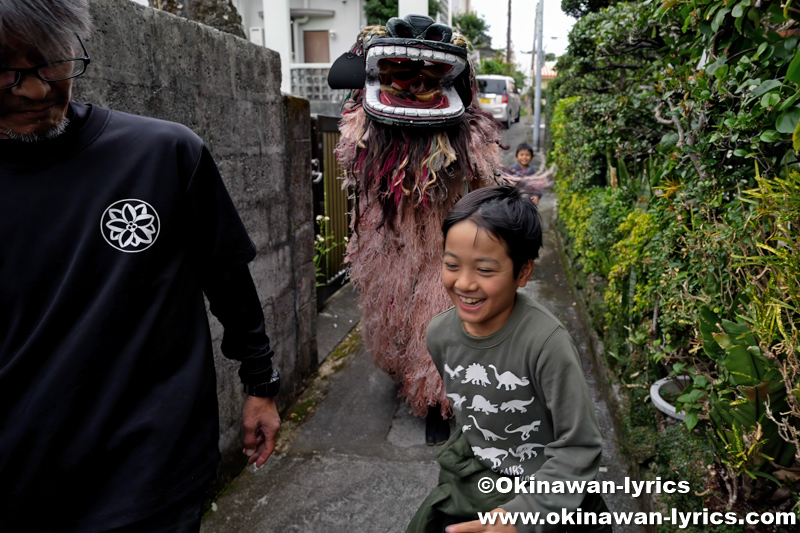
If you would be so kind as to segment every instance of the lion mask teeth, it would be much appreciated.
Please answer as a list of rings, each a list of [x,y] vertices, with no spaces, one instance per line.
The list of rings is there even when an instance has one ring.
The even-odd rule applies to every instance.
[[[461,119],[465,112],[463,103],[453,85],[455,78],[468,66],[466,58],[458,54],[428,48],[421,40],[420,45],[410,46],[373,44],[366,51],[365,109],[372,119],[391,124],[442,126]]]

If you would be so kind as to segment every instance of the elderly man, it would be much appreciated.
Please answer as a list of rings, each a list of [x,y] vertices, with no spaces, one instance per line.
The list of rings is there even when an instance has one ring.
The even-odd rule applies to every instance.
[[[279,420],[273,399],[279,384],[257,294],[247,266],[256,253],[208,151],[198,137],[181,125],[70,102],[72,82],[91,62],[83,42],[91,27],[87,0],[0,0],[0,339],[0,531],[197,531],[204,491],[219,462],[216,388],[210,337],[203,294],[226,330],[222,346],[224,355],[242,361],[239,372],[247,397],[244,407],[244,452],[252,465],[262,466],[274,449]]]

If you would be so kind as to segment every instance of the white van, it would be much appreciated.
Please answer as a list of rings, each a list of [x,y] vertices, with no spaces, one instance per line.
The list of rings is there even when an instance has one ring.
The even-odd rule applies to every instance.
[[[512,121],[517,123],[520,119],[521,102],[518,90],[513,77],[497,75],[476,75],[479,94],[480,109],[492,114],[494,118],[502,122],[507,129]]]

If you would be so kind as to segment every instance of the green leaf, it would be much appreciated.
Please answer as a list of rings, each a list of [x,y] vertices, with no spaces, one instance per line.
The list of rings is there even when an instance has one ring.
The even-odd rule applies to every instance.
[[[734,344],[730,336],[726,334],[722,333],[714,333],[713,337],[719,345],[722,348],[727,351],[733,348]]]
[[[770,129],[765,131],[761,134],[760,139],[763,142],[775,142],[780,140],[780,134],[775,130]]]
[[[721,79],[725,77],[727,74],[729,70],[729,66],[727,64],[721,66],[715,70],[713,74],[717,79]]]
[[[743,14],[743,7],[742,3],[739,3],[732,9],[731,14],[734,17],[738,18],[742,16]]]
[[[693,403],[699,399],[705,396],[705,392],[701,389],[695,389],[690,392],[682,395],[678,397],[676,401],[680,403]]]
[[[754,59],[758,58],[768,46],[768,42],[764,42],[759,45],[759,46],[756,53],[753,58]]]
[[[682,28],[682,32],[685,33],[687,29],[691,24],[693,20],[694,16],[690,15],[685,18],[684,23]]]
[[[720,348],[714,339],[713,335],[717,330],[716,325],[720,320],[718,316],[705,305],[700,308],[700,315],[699,328],[701,332],[703,340],[703,349],[706,354],[713,359],[718,359],[722,356]]]
[[[800,122],[800,108],[796,107],[786,111],[779,116],[776,122],[776,130],[781,133],[785,134],[789,133],[793,133]]]
[[[780,95],[776,92],[769,92],[762,97],[760,105],[764,108],[771,108],[776,106],[780,101]]]
[[[781,86],[781,82],[777,80],[771,79],[763,82],[757,87],[753,90],[752,95],[756,97],[760,96],[768,92]]]
[[[706,11],[705,16],[706,19],[710,18],[714,11],[723,5],[724,2],[720,1],[718,1],[710,6]]]
[[[707,65],[705,70],[708,75],[714,75],[716,70],[724,65],[727,60],[727,55],[721,56],[715,61]]]
[[[742,148],[737,148],[739,149],[734,150],[734,155],[735,155],[739,157],[744,157],[750,153],[746,150]]]
[[[773,476],[764,472],[760,471],[754,471],[753,474],[760,477],[767,479],[774,483],[778,486],[782,486],[782,483],[777,479]]]
[[[793,148],[795,152],[800,152],[800,124],[798,124],[797,128],[794,130],[792,138],[793,140]]]
[[[717,12],[711,25],[712,32],[717,32],[724,21],[725,17],[731,10],[727,8],[722,8]]]
[[[787,99],[780,105],[779,110],[782,111],[790,107],[799,99],[800,99],[800,90],[798,90],[795,94]]]
[[[674,147],[677,143],[679,139],[679,135],[676,133],[668,133],[663,136],[660,142],[660,148],[664,150],[668,150]]]
[[[786,76],[785,80],[800,84],[800,49],[798,51],[788,67]]]
[[[687,427],[690,431],[697,425],[698,421],[698,413],[695,411],[688,411],[685,418],[685,423]]]

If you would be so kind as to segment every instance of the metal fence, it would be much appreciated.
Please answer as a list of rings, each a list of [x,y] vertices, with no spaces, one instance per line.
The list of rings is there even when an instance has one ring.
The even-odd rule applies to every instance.
[[[346,266],[344,262],[346,243],[346,239],[350,234],[350,212],[352,205],[348,197],[348,192],[342,189],[342,178],[344,174],[335,157],[334,150],[339,139],[338,122],[340,118],[320,115],[312,119],[312,153],[318,172],[313,186],[315,216],[328,217],[324,224],[317,223],[317,233],[335,246],[324,256],[321,266],[321,276],[318,280],[317,302],[319,306],[340,287],[345,278]]]
[[[336,103],[340,103],[344,98],[346,91],[342,90],[336,90],[329,88],[327,80],[331,63],[300,63],[291,65],[291,88],[292,94],[307,99],[312,102],[318,101]]]

